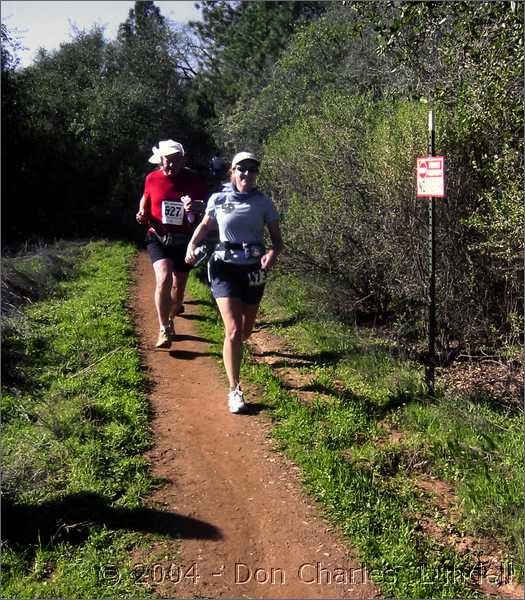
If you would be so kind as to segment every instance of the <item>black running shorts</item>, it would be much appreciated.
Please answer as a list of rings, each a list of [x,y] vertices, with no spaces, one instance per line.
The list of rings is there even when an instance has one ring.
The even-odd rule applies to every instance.
[[[160,242],[156,235],[149,232],[146,237],[147,250],[151,260],[152,264],[161,259],[170,259],[173,264],[173,270],[179,272],[189,272],[193,267],[185,262],[187,243],[175,246],[167,246]],[[189,236],[188,241],[189,243],[190,237]]]

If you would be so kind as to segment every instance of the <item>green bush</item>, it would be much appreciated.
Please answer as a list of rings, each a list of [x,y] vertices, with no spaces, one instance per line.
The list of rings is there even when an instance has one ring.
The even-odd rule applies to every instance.
[[[423,107],[415,102],[373,101],[370,96],[350,96],[330,91],[325,94],[317,114],[302,118],[270,139],[265,146],[264,170],[261,175],[264,186],[270,189],[283,215],[283,228],[288,250],[288,268],[318,282],[323,289],[321,299],[329,309],[344,317],[357,313],[384,316],[393,309],[411,302],[414,315],[422,302],[422,273],[418,271],[426,233],[423,206],[414,201],[414,158],[425,144],[425,115]]]

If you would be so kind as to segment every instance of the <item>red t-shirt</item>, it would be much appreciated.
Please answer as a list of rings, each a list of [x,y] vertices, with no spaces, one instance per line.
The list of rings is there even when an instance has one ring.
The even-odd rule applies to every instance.
[[[208,198],[207,186],[202,179],[185,168],[175,178],[167,177],[161,169],[149,173],[146,177],[144,190],[145,206],[145,212],[149,219],[150,225],[161,235],[169,232],[174,233],[186,233],[191,234],[197,224],[197,220],[193,223],[188,222],[188,214],[184,210],[181,197],[186,195],[195,200],[202,200],[206,202]]]

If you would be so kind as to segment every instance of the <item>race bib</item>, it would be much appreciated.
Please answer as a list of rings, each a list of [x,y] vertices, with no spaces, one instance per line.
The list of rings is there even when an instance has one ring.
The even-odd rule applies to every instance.
[[[164,200],[162,203],[162,224],[182,225],[184,216],[184,211],[183,204],[180,202]]]
[[[267,276],[267,272],[262,269],[258,269],[260,270],[250,272],[248,273],[249,285],[251,287],[255,287],[263,285],[265,283]]]

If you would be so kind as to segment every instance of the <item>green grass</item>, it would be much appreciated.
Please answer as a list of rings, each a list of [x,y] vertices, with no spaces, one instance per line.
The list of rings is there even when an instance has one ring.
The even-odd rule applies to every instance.
[[[128,307],[130,266],[135,250],[130,244],[94,242],[84,245],[60,247],[61,261],[76,265],[65,272],[18,315],[10,316],[9,326],[4,331],[8,376],[4,378],[2,401],[3,509],[5,513],[2,560],[2,598],[58,598],[146,597],[151,592],[135,583],[130,560],[130,549],[147,543],[151,536],[144,518],[143,501],[157,484],[143,455],[152,443],[144,372]],[[30,258],[10,259],[29,280],[42,271],[39,255]]]
[[[462,509],[463,519],[461,524],[465,530],[493,537],[510,553],[517,565],[523,563],[523,421],[521,415],[495,410],[490,405],[471,402],[468,398],[445,399],[437,406],[410,405],[391,418],[396,425],[410,432],[414,436],[419,434],[420,444],[432,458],[432,473],[454,484]]]
[[[419,525],[423,516],[445,527],[451,516],[435,507],[431,498],[413,483],[417,478],[435,476],[451,483],[459,516],[452,524],[455,530],[472,535],[487,535],[496,540],[510,565],[507,570],[522,578],[523,546],[521,539],[523,495],[523,435],[521,415],[504,413],[497,407],[477,404],[470,398],[447,399],[443,394],[433,403],[426,397],[422,367],[407,360],[393,343],[378,338],[371,332],[350,328],[312,314],[314,306],[297,282],[275,277],[264,298],[260,318],[267,330],[284,339],[293,352],[305,359],[299,370],[310,378],[309,388],[319,392],[312,402],[304,403],[291,393],[276,376],[275,369],[244,356],[242,379],[259,385],[264,403],[271,406],[269,413],[274,422],[273,433],[280,449],[301,467],[304,485],[357,550],[384,595],[399,597],[478,597],[471,584],[472,571],[478,566],[474,556],[458,555],[453,548],[439,542]],[[212,305],[206,305],[206,336],[212,336],[219,352],[223,329]],[[191,293],[203,302],[209,300],[208,288],[191,278]]]

